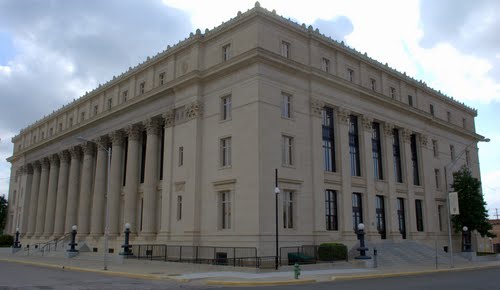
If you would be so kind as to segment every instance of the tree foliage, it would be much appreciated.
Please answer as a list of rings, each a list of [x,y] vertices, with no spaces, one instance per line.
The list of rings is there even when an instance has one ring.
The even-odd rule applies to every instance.
[[[0,234],[5,228],[5,226],[7,218],[8,207],[8,203],[6,199],[3,195],[0,195]]]
[[[452,217],[452,222],[456,233],[462,231],[463,226],[467,226],[470,231],[477,230],[482,236],[495,237],[495,234],[489,232],[492,228],[491,224],[488,221],[488,213],[486,207],[486,203],[481,192],[481,182],[476,178],[472,176],[470,171],[465,165],[458,171],[453,173],[453,178],[454,176],[452,187],[454,191],[458,192],[459,208],[460,214]]]

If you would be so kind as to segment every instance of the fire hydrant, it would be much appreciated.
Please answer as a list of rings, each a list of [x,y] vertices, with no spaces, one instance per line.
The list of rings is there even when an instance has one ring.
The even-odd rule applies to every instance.
[[[299,279],[300,273],[301,275],[301,270],[299,264],[297,263],[294,264],[294,270],[293,268],[294,273],[294,277],[295,279]]]

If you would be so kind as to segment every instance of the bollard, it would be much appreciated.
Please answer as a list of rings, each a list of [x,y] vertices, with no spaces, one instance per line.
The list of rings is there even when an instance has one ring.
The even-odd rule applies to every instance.
[[[373,252],[374,258],[374,268],[377,268],[378,267],[377,260],[377,250],[375,247]]]
[[[301,275],[301,270],[299,265],[300,264],[296,263],[294,265],[294,279],[299,279],[300,273]]]

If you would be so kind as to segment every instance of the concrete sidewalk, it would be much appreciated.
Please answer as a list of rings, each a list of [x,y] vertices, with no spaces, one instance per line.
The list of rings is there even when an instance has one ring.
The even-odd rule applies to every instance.
[[[355,279],[424,274],[445,271],[457,271],[475,268],[500,266],[500,261],[480,262],[473,262],[457,265],[452,269],[447,266],[436,270],[434,265],[414,267],[374,268],[363,268],[357,261],[345,262],[325,263],[310,265],[302,265],[300,279],[295,280],[293,276],[293,266],[282,266],[277,272],[273,269],[262,270],[251,268],[183,263],[129,259],[120,263],[115,255],[109,255],[108,263],[108,270],[104,272],[104,261],[102,256],[90,253],[83,253],[73,259],[65,258],[62,253],[51,254],[44,256],[35,255],[27,256],[17,254],[13,255],[8,250],[0,249],[0,260],[68,270],[83,271],[122,276],[133,278],[162,280],[167,279],[185,283],[216,285],[279,285],[320,282],[344,279]]]

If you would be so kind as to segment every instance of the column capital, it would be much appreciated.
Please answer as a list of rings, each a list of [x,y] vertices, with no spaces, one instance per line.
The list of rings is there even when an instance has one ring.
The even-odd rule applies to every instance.
[[[70,160],[70,156],[71,156],[69,151],[68,150],[64,150],[58,153],[59,155],[60,162],[64,163],[68,163]]]
[[[411,141],[411,136],[413,132],[409,129],[403,129],[402,132],[403,141],[406,143],[410,143]]]
[[[339,120],[342,124],[347,125],[349,121],[350,111],[350,110],[343,108],[338,108],[337,112],[339,119]]]
[[[26,167],[26,171],[28,175],[32,175],[34,173],[34,169],[32,164],[27,164]]]
[[[109,135],[110,140],[111,138],[112,145],[120,144],[122,143],[124,138],[124,134],[123,131],[119,130],[115,130],[117,131],[111,132]]]
[[[419,134],[418,137],[420,144],[423,147],[427,147],[428,141],[428,136],[424,134]]]
[[[148,135],[154,134],[152,135],[157,135],[159,134],[159,130],[161,126],[160,120],[157,118],[149,118],[143,122],[144,126],[146,129]]]
[[[99,150],[103,150],[109,146],[110,141],[108,136],[100,136],[96,138],[95,141],[99,146],[97,146]]]
[[[170,110],[162,114],[163,119],[164,117],[165,127],[172,127],[174,124],[175,117],[174,110]]]
[[[59,160],[60,162],[58,154],[53,154],[49,156],[50,165],[53,166],[58,166],[59,164]]]
[[[186,117],[192,119],[190,118],[194,118],[199,117],[203,115],[203,106],[202,102],[198,101],[194,101],[186,105]]]
[[[92,142],[87,141],[87,142],[82,143],[81,145],[84,155],[94,155],[95,151],[95,144]]]
[[[41,170],[41,162],[38,160],[37,160],[32,163],[33,165],[33,169],[39,171]]]
[[[392,137],[394,134],[394,125],[390,123],[386,122],[384,124],[384,132],[385,136],[390,137]]]
[[[125,128],[125,132],[129,140],[136,140],[136,141],[140,139],[142,130],[142,126],[138,124],[133,124],[131,125],[130,125]]]
[[[311,98],[310,101],[310,105],[311,115],[313,115],[317,117],[321,117],[322,115],[323,107],[325,106],[324,102],[316,98]]]
[[[372,118],[368,116],[362,116],[362,124],[365,131],[371,131],[373,127],[373,118]]]
[[[42,169],[42,170],[46,169],[45,170],[49,169],[50,163],[49,159],[46,157],[45,157],[40,160]]]
[[[21,175],[22,174],[26,174],[27,171],[26,166],[27,165],[22,165],[20,168]]]
[[[69,151],[72,159],[79,159],[81,156],[82,150],[81,152],[81,147],[79,146],[74,146],[70,148]]]

